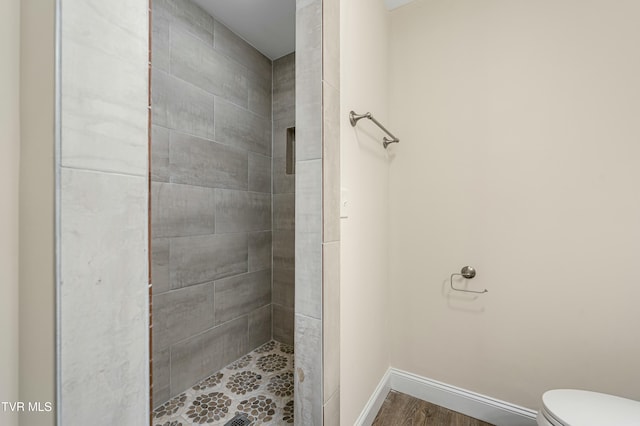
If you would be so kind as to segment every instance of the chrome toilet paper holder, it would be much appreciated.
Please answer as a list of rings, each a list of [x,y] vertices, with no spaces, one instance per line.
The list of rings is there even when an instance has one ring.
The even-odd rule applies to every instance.
[[[479,294],[483,294],[488,292],[487,288],[481,291],[467,290],[468,289],[455,288],[453,284],[453,276],[461,276],[467,279],[473,279],[476,275],[476,271],[474,267],[468,266],[464,266],[459,273],[455,273],[451,274],[450,279],[450,285],[451,289],[456,291],[463,292]]]

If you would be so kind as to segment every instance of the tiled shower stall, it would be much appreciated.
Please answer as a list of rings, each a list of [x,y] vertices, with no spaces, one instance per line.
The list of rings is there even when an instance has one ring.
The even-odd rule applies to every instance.
[[[152,341],[153,407],[158,407],[272,339],[282,343],[285,351],[293,344],[294,323],[295,181],[292,152],[295,132],[295,53],[271,61],[195,4],[187,0],[154,0],[152,7],[152,118],[151,141]]]
[[[239,356],[270,337],[285,341],[258,356],[255,367],[274,369],[289,349],[285,343],[295,329],[295,405],[282,407],[283,418],[293,408],[296,424],[337,424],[340,410],[339,351],[339,219],[340,171],[339,0],[296,0],[295,71],[284,71],[286,59],[269,61],[188,0],[137,0],[57,2],[55,29],[57,102],[49,104],[55,117],[56,229],[56,373],[56,416],[60,424],[147,424],[150,395],[157,405],[185,384],[194,398],[192,383]],[[149,265],[153,270],[153,346],[149,348]],[[282,146],[290,135],[295,113],[296,154],[288,156]],[[241,314],[220,307],[222,297],[235,304]],[[295,167],[295,178],[281,175],[283,158],[287,168]],[[149,41],[153,43],[152,83],[149,78]],[[153,120],[149,123],[149,87],[153,92]],[[153,358],[152,396],[150,392],[149,358]],[[210,291],[204,297],[191,297],[206,288]],[[229,170],[225,158],[241,168]],[[278,76],[278,64],[283,66],[283,77]],[[183,168],[191,160],[197,167]]]

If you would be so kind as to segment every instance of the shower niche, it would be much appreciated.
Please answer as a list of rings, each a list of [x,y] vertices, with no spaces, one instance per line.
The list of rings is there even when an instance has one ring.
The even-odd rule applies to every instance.
[[[201,5],[188,0],[154,0],[152,4],[151,75],[151,291],[151,366],[152,424],[226,424],[237,414],[262,424],[293,423],[295,180],[295,52],[274,59],[263,54]]]

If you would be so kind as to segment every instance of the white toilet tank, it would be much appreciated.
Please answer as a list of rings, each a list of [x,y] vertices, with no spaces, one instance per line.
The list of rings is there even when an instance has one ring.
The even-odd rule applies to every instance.
[[[561,389],[545,392],[542,398],[542,408],[538,417],[538,425],[545,426],[640,426],[640,402],[605,394],[582,390]]]

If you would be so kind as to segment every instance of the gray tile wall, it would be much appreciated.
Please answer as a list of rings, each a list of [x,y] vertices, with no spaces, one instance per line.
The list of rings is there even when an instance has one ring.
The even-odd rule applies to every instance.
[[[296,3],[296,27],[305,31],[298,31],[296,41],[296,113],[298,145],[296,151],[295,250],[297,260],[295,274],[295,343],[296,363],[294,400],[295,399],[295,424],[332,426],[340,423],[340,368],[339,364],[340,344],[340,276],[340,238],[339,203],[340,197],[340,43],[339,30],[340,0],[301,0]]]
[[[58,334],[59,340],[57,407],[58,424],[72,426],[143,425],[149,422],[148,267],[148,84],[148,2],[144,0],[115,0],[111,1],[68,1],[60,9],[59,33],[60,53],[60,145],[56,147],[58,202],[57,244],[59,303],[56,307],[59,314]],[[22,424],[45,424],[48,417],[20,418]],[[46,103],[48,84],[31,88],[43,93]],[[28,12],[35,2],[25,5]],[[40,72],[47,74],[47,65]],[[49,137],[40,140],[46,144]],[[44,226],[43,237],[48,233]]]
[[[295,54],[290,54],[273,62],[273,158],[272,167],[273,173],[273,290],[273,335],[275,339],[293,345],[294,331],[295,271],[295,175],[286,175],[286,150],[287,128],[295,126]]]
[[[271,338],[272,332],[272,223],[272,62],[189,0],[153,0],[152,56],[152,132],[151,155],[153,326],[153,403],[157,406]],[[292,205],[286,202],[277,204],[278,223],[292,229]],[[294,102],[283,83],[277,97],[280,103]],[[287,259],[278,264],[292,265],[292,248]],[[292,183],[286,192],[294,192]]]
[[[297,126],[296,167],[296,213],[295,248],[296,258],[295,283],[295,338],[296,367],[294,384],[295,420],[296,425],[323,426],[323,387],[322,258],[322,242],[323,160],[322,156],[323,136],[322,48],[323,42],[323,0],[296,1],[296,29],[305,29],[296,33],[296,122]]]

